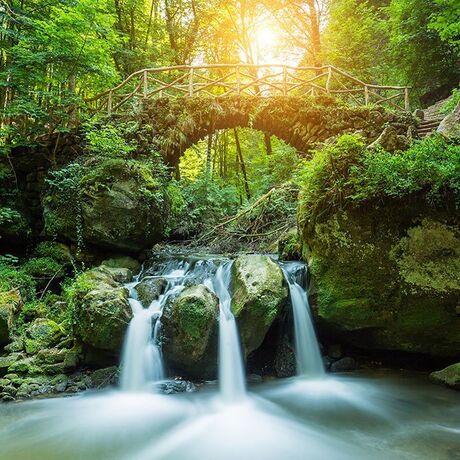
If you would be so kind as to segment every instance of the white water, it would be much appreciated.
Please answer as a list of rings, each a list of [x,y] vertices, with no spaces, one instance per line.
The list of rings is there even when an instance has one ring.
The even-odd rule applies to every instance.
[[[219,373],[219,383],[221,396],[224,402],[229,403],[233,403],[241,401],[245,398],[246,392],[245,375],[244,366],[236,321],[231,309],[231,296],[229,291],[230,281],[230,274],[232,262],[228,262],[219,266],[213,280],[212,285],[214,291],[219,299],[220,312],[219,321],[219,361],[218,365]]]
[[[144,308],[137,298],[135,288],[141,275],[137,277],[136,282],[127,284],[130,294],[129,302],[132,309],[133,317],[129,324],[127,331],[122,354],[120,384],[121,391],[137,392],[150,391],[154,389],[153,384],[165,378],[164,368],[161,350],[158,343],[158,337],[161,324],[159,320],[164,306],[169,297],[178,293],[184,288],[188,264],[181,260],[171,265],[167,265],[157,276],[165,278],[167,282],[164,293],[158,299],[153,301],[148,308]]]
[[[303,264],[295,262],[281,264],[289,287],[290,297],[294,320],[295,352],[297,373],[299,376],[318,377],[324,376],[325,372],[319,346],[311,317],[311,312],[306,289],[301,286],[296,278],[296,272],[303,267]]]

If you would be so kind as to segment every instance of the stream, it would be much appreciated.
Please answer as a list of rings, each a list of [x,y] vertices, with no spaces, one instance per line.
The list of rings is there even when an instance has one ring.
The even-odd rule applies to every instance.
[[[232,260],[224,258],[196,258],[174,258],[150,270],[147,275],[166,279],[166,287],[162,295],[145,309],[136,297],[135,285],[142,278],[142,272],[128,286],[133,317],[127,329],[122,356],[119,388],[95,392],[86,392],[76,396],[0,405],[0,459],[5,460],[162,460],[236,460],[397,459],[460,460],[460,394],[429,383],[426,377],[406,372],[356,372],[338,376],[325,374],[312,320],[303,274],[304,265],[298,262],[279,262],[289,288],[294,328],[297,376],[247,386],[237,324],[231,310],[230,275]],[[219,330],[218,385],[204,384],[198,392],[164,395],[157,392],[157,384],[167,378],[167,367],[163,361],[159,339],[162,310],[169,300],[190,284],[203,283],[219,298]]]

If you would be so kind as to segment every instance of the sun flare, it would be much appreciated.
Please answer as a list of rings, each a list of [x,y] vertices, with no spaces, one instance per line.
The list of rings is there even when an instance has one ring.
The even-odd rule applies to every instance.
[[[276,44],[277,40],[277,34],[275,30],[267,25],[259,27],[256,31],[255,37],[257,45],[260,50],[268,50],[272,48]]]

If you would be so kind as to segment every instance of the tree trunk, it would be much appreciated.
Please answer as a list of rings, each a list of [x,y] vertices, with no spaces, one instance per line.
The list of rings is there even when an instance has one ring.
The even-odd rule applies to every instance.
[[[239,139],[238,133],[236,128],[233,129],[234,132],[236,147],[237,154],[241,168],[242,173],[244,182],[244,186],[247,199],[250,200],[251,197],[249,187],[247,176],[246,169]]]
[[[264,140],[266,152],[267,155],[271,155],[272,154],[272,150],[271,137],[269,133],[265,132],[264,133]]]
[[[310,34],[311,38],[311,50],[313,62],[315,67],[319,67],[322,65],[321,50],[321,40],[319,18],[315,2],[317,0],[307,0],[307,4],[309,9],[310,22],[311,26],[311,30]],[[321,74],[321,71],[317,71],[318,74]]]

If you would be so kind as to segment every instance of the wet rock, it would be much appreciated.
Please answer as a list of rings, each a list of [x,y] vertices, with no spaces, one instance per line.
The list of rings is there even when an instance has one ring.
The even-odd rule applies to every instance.
[[[158,299],[163,292],[165,288],[167,283],[164,278],[150,277],[150,276],[142,279],[142,281],[134,288],[137,293],[138,298],[145,308],[148,308],[153,301]]]
[[[103,265],[104,266],[100,267],[107,271],[110,276],[117,282],[122,284],[127,283],[131,281],[133,277],[133,275],[132,271],[126,268],[110,268]]]
[[[187,288],[165,306],[162,316],[162,330],[163,354],[168,365],[178,372],[196,378],[206,378],[215,374],[217,362],[217,322],[219,311],[219,305],[218,298],[205,285],[198,285]]]
[[[232,266],[232,277],[231,281],[232,301],[231,308],[237,320],[244,350],[246,356],[261,345],[268,330],[281,311],[288,298],[288,290],[284,283],[283,273],[277,264],[267,256],[255,255],[237,257]]]
[[[131,257],[127,256],[118,256],[103,261],[101,265],[110,268],[122,268],[130,270],[134,275],[140,272],[141,266],[139,262]]]
[[[332,363],[330,367],[330,371],[333,372],[345,372],[355,370],[359,367],[358,366],[356,362],[353,358],[349,357],[345,357],[341,359]]]
[[[185,392],[190,393],[196,391],[196,387],[192,382],[184,380],[178,379],[173,380],[169,380],[161,383],[155,386],[160,390],[161,393],[169,395],[170,394],[184,393]]]
[[[292,377],[292,376],[296,375],[296,363],[295,352],[286,335],[284,335],[282,339],[279,341],[276,352],[274,364],[276,375],[277,377],[282,378]]]
[[[334,359],[339,359],[343,356],[342,349],[340,344],[333,344],[328,347],[327,354],[330,357]]]
[[[437,383],[441,383],[453,389],[460,390],[460,363],[456,363],[441,370],[431,373],[430,376],[431,380]]]

